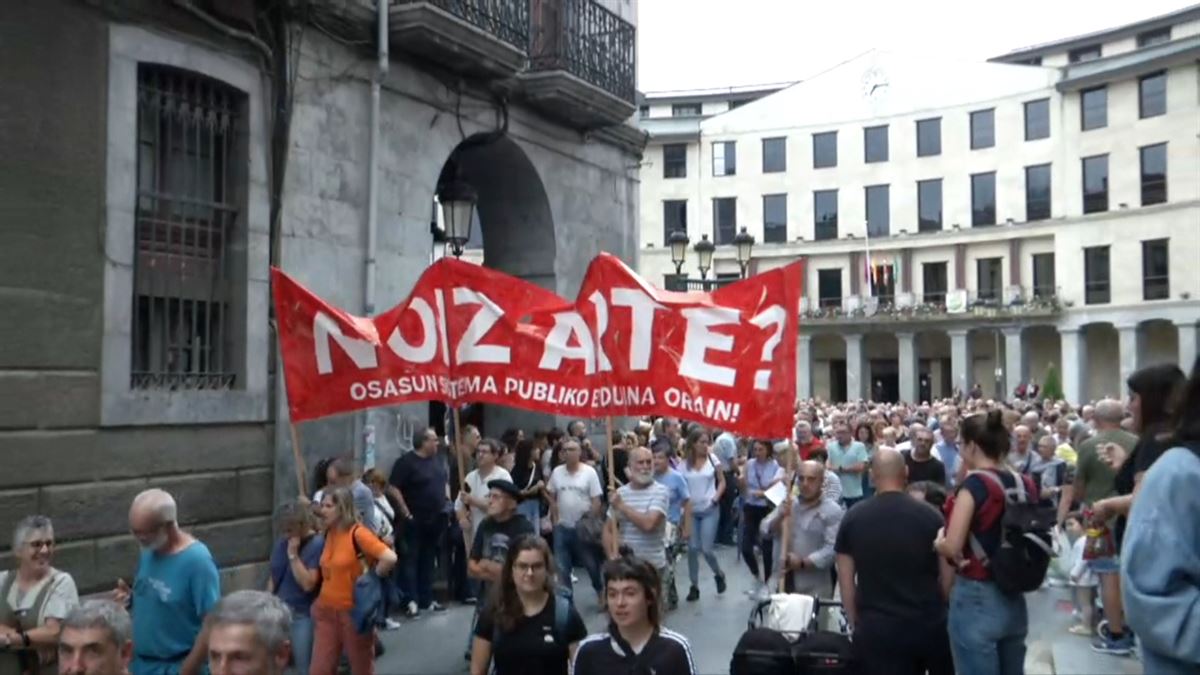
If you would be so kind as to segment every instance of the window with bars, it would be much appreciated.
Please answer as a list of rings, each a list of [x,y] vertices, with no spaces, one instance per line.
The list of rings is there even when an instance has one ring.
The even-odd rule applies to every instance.
[[[230,259],[231,239],[240,220],[238,181],[246,158],[239,136],[245,97],[240,91],[205,76],[170,67],[146,64],[138,67],[137,150],[137,194],[135,208],[135,252],[131,326],[132,344],[131,388],[136,389],[175,390],[232,389],[236,382],[231,304],[234,288]]]

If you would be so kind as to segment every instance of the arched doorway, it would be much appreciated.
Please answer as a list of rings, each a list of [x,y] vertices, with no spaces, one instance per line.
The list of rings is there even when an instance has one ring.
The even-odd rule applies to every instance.
[[[476,134],[465,139],[453,149],[441,170],[435,192],[440,193],[442,187],[456,180],[469,184],[476,191],[477,199],[471,240],[482,242],[484,265],[555,292],[559,290],[555,270],[556,234],[549,201],[541,178],[525,152],[511,137],[500,132]],[[524,428],[528,433],[539,427],[548,427],[556,423],[552,416],[499,406],[472,405],[464,411],[463,424],[476,424],[486,436],[498,437],[507,427]],[[431,413],[436,414],[437,406],[431,406]]]

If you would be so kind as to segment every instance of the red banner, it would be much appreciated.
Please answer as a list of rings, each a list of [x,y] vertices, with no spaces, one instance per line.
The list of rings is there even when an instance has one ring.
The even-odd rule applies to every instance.
[[[273,286],[291,418],[300,421],[362,409],[417,401],[482,402],[578,417],[673,415],[745,434],[779,437],[790,433],[796,386],[795,364],[801,275],[799,262],[705,293],[676,293],[653,288],[613,255],[600,254],[588,268],[575,304],[528,282],[454,258],[438,260],[422,274],[408,299],[374,319],[353,316],[326,303],[284,273],[273,269]]]

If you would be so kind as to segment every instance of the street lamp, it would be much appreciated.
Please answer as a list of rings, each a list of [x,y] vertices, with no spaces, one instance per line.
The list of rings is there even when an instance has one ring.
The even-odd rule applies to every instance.
[[[670,233],[667,244],[670,246],[672,261],[675,265],[677,276],[682,274],[682,267],[686,260],[686,253],[689,239],[685,232],[681,230],[675,230]]]
[[[446,239],[450,245],[453,255],[457,258],[461,257],[466,243],[470,240],[471,222],[477,198],[475,190],[468,184],[460,180],[456,179],[441,186],[438,195],[438,199],[441,205]]]
[[[733,242],[737,250],[737,260],[741,268],[741,277],[745,279],[748,266],[751,260],[753,247],[755,243],[755,238],[747,232],[746,228],[742,227],[739,233],[734,237]]]
[[[715,246],[708,238],[708,234],[703,234],[701,239],[692,247],[698,256],[698,266],[702,281],[705,280],[708,272],[711,268],[713,255],[715,250]]]

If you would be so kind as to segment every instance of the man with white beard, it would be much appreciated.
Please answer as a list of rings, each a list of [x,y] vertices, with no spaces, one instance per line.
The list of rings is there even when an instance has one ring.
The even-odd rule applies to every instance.
[[[610,560],[619,558],[619,550],[622,544],[629,546],[635,556],[651,563],[660,573],[660,580],[663,576],[667,565],[666,552],[666,526],[669,503],[669,489],[654,480],[653,455],[648,448],[640,447],[630,451],[627,472],[630,482],[609,494],[609,516],[604,531],[604,543],[607,556]]]

